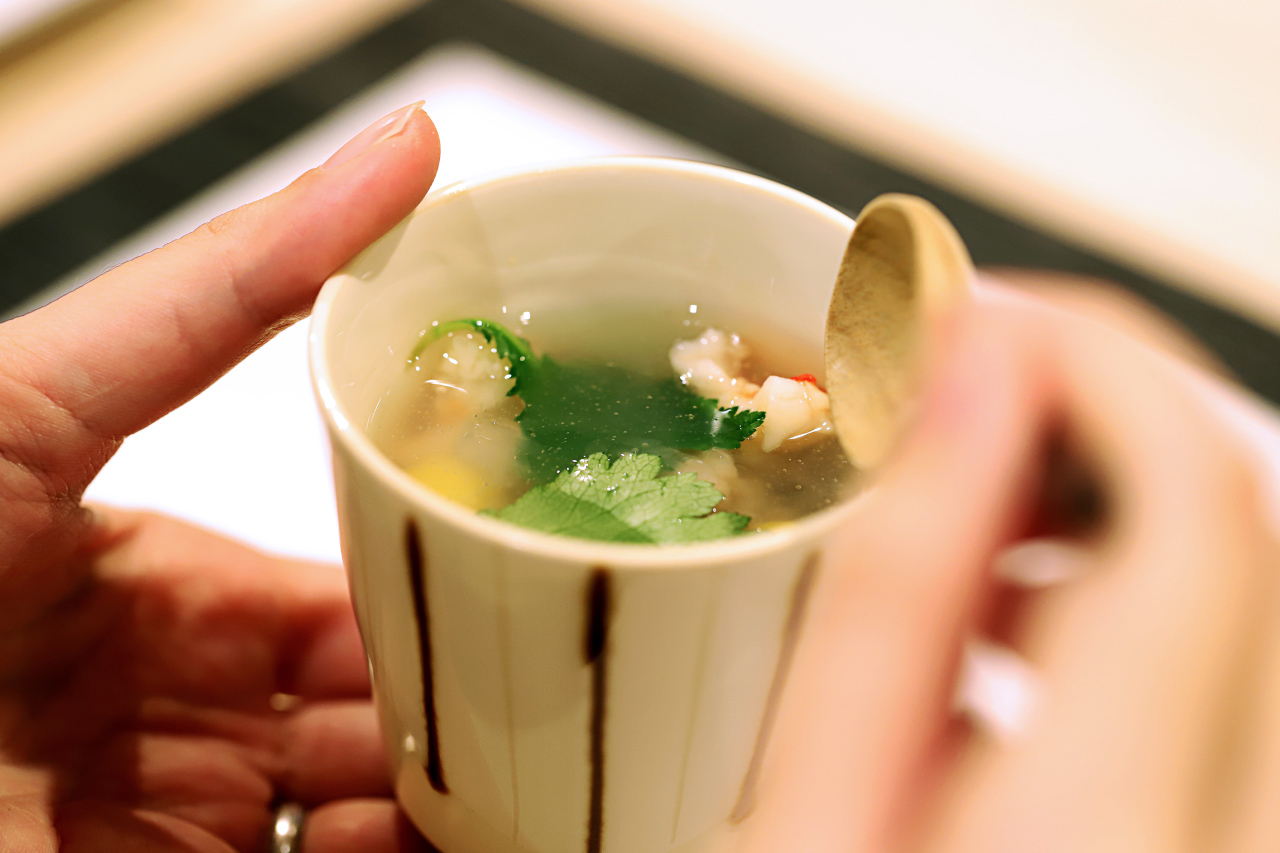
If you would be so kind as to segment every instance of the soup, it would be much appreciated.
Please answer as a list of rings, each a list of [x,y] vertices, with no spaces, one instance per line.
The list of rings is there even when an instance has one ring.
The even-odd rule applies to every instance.
[[[535,323],[528,312],[435,321],[425,327],[404,373],[378,404],[368,431],[381,450],[419,482],[458,503],[521,525],[565,535],[624,542],[690,542],[773,529],[836,503],[853,493],[857,479],[833,432],[826,395],[813,372],[822,365],[819,351],[765,332],[736,317],[717,317],[714,324],[692,312],[680,315],[632,304],[541,312]]]

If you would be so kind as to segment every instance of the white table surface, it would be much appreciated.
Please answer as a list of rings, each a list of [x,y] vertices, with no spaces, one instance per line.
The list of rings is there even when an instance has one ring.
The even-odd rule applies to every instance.
[[[164,511],[242,539],[275,553],[325,560],[339,560],[338,535],[326,441],[311,392],[306,363],[306,322],[281,334],[191,402],[128,440],[87,491],[88,500]],[[171,240],[221,212],[279,189],[301,172],[317,164],[368,123],[397,107],[423,98],[441,133],[443,153],[436,186],[515,166],[573,158],[622,154],[662,155],[723,162],[720,157],[478,49],[451,47],[434,50],[363,96],[221,182],[149,228],[104,254],[42,296],[44,302],[114,265]],[[1264,454],[1260,464],[1273,470],[1272,484],[1280,483],[1280,433],[1270,412],[1250,399],[1231,393],[1223,404]]]
[[[522,0],[530,5],[562,10],[568,20],[600,20],[606,33],[633,34],[643,46],[840,138],[858,141],[875,153],[1073,240],[1280,325],[1280,73],[1280,2],[1270,0],[906,0],[876,3],[857,0]]]
[[[755,48],[878,107],[1000,163],[1011,172],[1030,175],[1238,266],[1280,288],[1280,5],[1276,0],[1069,0],[897,0],[891,3],[749,0],[643,0]]]

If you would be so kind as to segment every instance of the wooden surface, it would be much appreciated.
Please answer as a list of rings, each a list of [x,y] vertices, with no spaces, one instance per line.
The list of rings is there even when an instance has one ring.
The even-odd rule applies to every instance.
[[[938,183],[1280,329],[1280,158],[1280,111],[1260,108],[1258,98],[1280,85],[1280,71],[1267,45],[1280,28],[1280,4],[1233,0],[1215,9],[1214,25],[1195,28],[1191,4],[1152,5],[1156,0],[1084,1],[1071,5],[1075,20],[1046,2],[911,0],[887,16],[864,4],[801,0],[791,5],[745,0],[518,0],[546,14],[659,60],[839,141],[859,147]],[[0,225],[89,178],[411,6],[415,0],[105,0],[82,18],[0,53]],[[1004,100],[1021,73],[1035,90],[1017,109]],[[908,68],[900,74],[890,60],[897,48]],[[948,90],[953,80],[966,81],[970,91]]]

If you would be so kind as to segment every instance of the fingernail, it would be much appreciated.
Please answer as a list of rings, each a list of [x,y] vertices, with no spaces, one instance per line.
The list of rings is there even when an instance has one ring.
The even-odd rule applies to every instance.
[[[1031,727],[1043,690],[1041,678],[1027,662],[1011,650],[977,638],[966,641],[952,707],[970,718],[972,723],[1002,744],[1012,744],[1025,737]]]
[[[405,129],[415,112],[422,110],[425,102],[419,101],[413,104],[403,107],[383,117],[366,128],[345,144],[326,161],[321,168],[325,170],[333,170],[379,143],[400,134]]]
[[[1089,553],[1085,548],[1069,541],[1051,538],[1041,538],[1020,542],[1004,550],[993,560],[992,571],[995,577],[1010,584],[1030,589],[1039,589],[1066,583],[1086,574],[1091,562]]]

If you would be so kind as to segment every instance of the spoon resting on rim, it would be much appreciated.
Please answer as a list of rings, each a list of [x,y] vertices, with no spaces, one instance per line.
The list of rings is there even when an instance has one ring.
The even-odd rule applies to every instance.
[[[826,377],[833,425],[845,454],[863,472],[879,467],[909,424],[922,380],[928,332],[936,320],[972,297],[973,267],[968,252],[954,228],[936,207],[919,197],[902,194],[884,194],[873,199],[860,212],[840,266],[826,320],[824,352]]]

